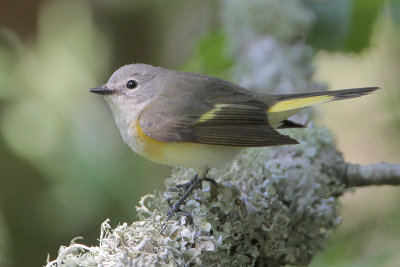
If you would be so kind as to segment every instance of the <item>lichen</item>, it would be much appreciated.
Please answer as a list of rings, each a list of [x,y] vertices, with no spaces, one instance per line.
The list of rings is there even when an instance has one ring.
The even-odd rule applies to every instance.
[[[268,263],[270,267],[286,264],[303,265],[309,263],[313,256],[324,248],[323,244],[332,229],[341,223],[337,213],[337,201],[335,197],[345,192],[345,186],[338,177],[342,176],[345,163],[341,155],[334,147],[334,142],[329,132],[325,128],[311,126],[305,130],[291,130],[290,135],[300,140],[300,145],[274,148],[255,148],[244,150],[232,164],[210,172],[210,177],[215,178],[219,185],[216,189],[205,183],[202,189],[195,190],[181,210],[191,213],[195,222],[191,225],[184,216],[175,215],[168,223],[165,231],[161,234],[165,216],[169,208],[166,198],[179,199],[182,191],[174,186],[192,178],[195,172],[181,168],[174,170],[172,176],[165,181],[169,189],[165,192],[156,191],[153,195],[145,195],[137,208],[141,220],[130,225],[123,224],[112,230],[106,221],[103,225],[99,246],[88,248],[83,252],[79,252],[84,247],[78,246],[76,250],[72,249],[76,244],[60,249],[58,262],[65,266],[93,266],[97,264],[101,266],[157,266],[170,265],[185,266],[190,263],[200,266],[227,265],[234,266],[253,265],[257,263]]]

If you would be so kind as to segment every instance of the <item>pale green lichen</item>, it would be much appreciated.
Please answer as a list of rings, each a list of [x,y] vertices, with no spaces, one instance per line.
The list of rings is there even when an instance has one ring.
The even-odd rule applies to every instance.
[[[211,171],[210,176],[215,178],[218,183],[217,194],[213,194],[208,184],[204,183],[203,189],[196,189],[182,209],[193,214],[194,225],[187,224],[186,217],[175,216],[168,222],[165,231],[160,235],[168,208],[166,198],[177,200],[180,196],[181,190],[171,187],[193,177],[194,173],[186,169],[177,169],[165,183],[170,187],[165,193],[158,192],[143,197],[137,209],[142,220],[129,225],[123,224],[112,230],[106,221],[103,225],[99,247],[85,248],[81,246],[61,247],[58,262],[63,266],[96,266],[158,266],[169,265],[186,266],[192,264],[202,266],[240,266],[261,263],[276,266],[287,264],[303,265],[308,263],[316,253],[322,250],[324,241],[332,229],[340,223],[337,211],[337,201],[335,197],[342,194],[346,188],[340,178],[343,174],[345,163],[341,155],[334,148],[334,141],[326,129],[312,126],[305,130],[294,130],[289,133],[300,141],[299,145],[274,148],[265,148],[249,149],[242,152],[235,162],[221,169]]]

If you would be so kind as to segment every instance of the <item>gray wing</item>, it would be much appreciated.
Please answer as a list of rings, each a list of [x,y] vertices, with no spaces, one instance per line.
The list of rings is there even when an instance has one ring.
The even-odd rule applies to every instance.
[[[157,140],[165,142],[188,142],[228,146],[247,147],[255,147],[293,144],[297,144],[297,141],[276,131],[269,125],[266,111],[268,107],[265,103],[255,100],[250,94],[246,94],[246,90],[231,83],[215,78],[200,76],[195,76],[193,80],[185,79],[185,84],[177,84],[181,89],[177,95],[178,90],[164,91],[162,95],[148,105],[142,112],[139,119],[139,124],[145,134]]]

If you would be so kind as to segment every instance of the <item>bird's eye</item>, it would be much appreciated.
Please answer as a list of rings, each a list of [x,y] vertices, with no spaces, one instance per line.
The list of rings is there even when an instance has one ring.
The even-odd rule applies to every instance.
[[[138,82],[135,80],[129,80],[126,85],[127,88],[132,89],[136,88],[138,86]]]

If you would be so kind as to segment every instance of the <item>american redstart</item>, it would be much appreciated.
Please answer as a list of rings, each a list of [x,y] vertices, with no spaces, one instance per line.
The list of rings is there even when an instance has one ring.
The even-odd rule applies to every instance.
[[[180,211],[180,207],[190,193],[204,180],[214,181],[206,176],[209,169],[223,164],[229,161],[243,148],[298,144],[296,140],[280,133],[275,129],[286,128],[297,128],[305,126],[286,119],[306,107],[327,102],[357,97],[368,94],[379,87],[358,88],[333,91],[308,93],[273,95],[258,95],[238,85],[218,78],[192,73],[170,70],[143,64],[130,64],[122,67],[113,73],[106,85],[91,89],[90,92],[102,95],[111,108],[117,125],[125,142],[137,153],[155,162],[175,166],[182,166],[195,169],[198,174],[187,186],[184,195],[169,211],[167,219],[176,211]]]

